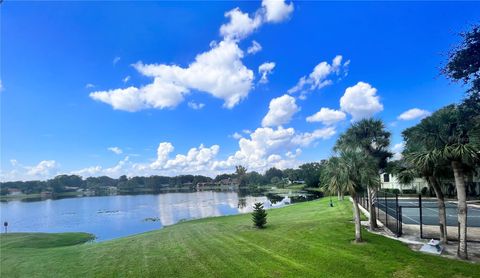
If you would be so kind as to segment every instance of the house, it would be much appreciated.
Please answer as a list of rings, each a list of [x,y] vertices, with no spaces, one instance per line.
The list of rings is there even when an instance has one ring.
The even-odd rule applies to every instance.
[[[18,195],[22,194],[21,190],[20,190],[16,188],[8,188],[8,194],[12,196]]]
[[[203,187],[215,186],[226,187],[238,187],[240,184],[240,180],[237,178],[227,178],[216,182],[212,181],[210,182],[198,182],[196,185],[197,189],[199,189]]]
[[[404,190],[414,190],[417,192],[415,193],[420,193],[423,187],[428,187],[428,184],[426,180],[421,178],[417,178],[411,183],[407,185],[404,185],[399,182],[396,176],[391,174],[385,173],[384,173],[380,175],[381,183],[381,189],[397,189],[401,191]]]
[[[303,180],[296,180],[292,181],[292,184],[305,184],[305,181]]]
[[[218,185],[218,184],[212,181],[210,182],[198,182],[196,185],[197,189],[199,189],[203,187],[209,187]]]
[[[227,179],[223,179],[218,182],[219,185],[238,186],[240,184],[239,179],[235,178],[225,178]]]
[[[290,185],[291,184],[305,184],[305,181],[303,180],[293,180],[293,181],[288,178],[282,178],[282,181],[285,183]]]
[[[391,174],[385,173],[380,174],[381,184],[381,189],[397,189],[401,191],[406,190],[415,190],[415,193],[421,193],[423,187],[427,187],[428,189],[428,184],[426,180],[422,178],[417,178],[411,183],[407,185],[402,185],[398,180],[396,176]],[[480,169],[477,169],[477,174],[469,177],[465,177],[465,182],[467,189],[467,194],[470,196],[480,196]],[[443,183],[445,192],[444,193],[448,195],[455,195],[455,189],[454,180],[449,181],[444,181]]]

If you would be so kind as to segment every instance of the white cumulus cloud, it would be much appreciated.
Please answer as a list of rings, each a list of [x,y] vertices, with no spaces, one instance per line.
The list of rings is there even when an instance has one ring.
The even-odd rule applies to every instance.
[[[345,120],[346,116],[344,112],[327,108],[321,108],[320,111],[319,111],[312,115],[306,118],[307,123],[308,122],[320,122],[324,124],[325,125],[332,125],[340,121],[341,121]]]
[[[402,151],[403,151],[405,146],[405,142],[395,144],[392,148],[392,151],[394,154],[391,160],[400,160],[402,157]]]
[[[41,160],[38,164],[30,166],[24,165],[13,158],[10,162],[13,168],[8,171],[4,171],[4,169],[0,169],[0,181],[33,180],[42,180],[50,178],[58,174],[58,170],[60,165],[54,160]]]
[[[206,105],[203,103],[198,103],[193,101],[189,101],[188,104],[189,107],[195,110],[199,110],[203,108]]]
[[[123,152],[123,150],[118,147],[109,147],[108,150],[111,151],[116,154],[122,154]]]
[[[430,115],[431,113],[431,112],[417,108],[413,108],[406,111],[399,115],[397,119],[406,121],[421,118],[419,119],[424,118]]]
[[[294,128],[284,128],[280,126],[276,128],[266,127],[258,128],[250,134],[248,139],[243,137],[239,139],[239,150],[225,160],[216,161],[213,167],[217,170],[233,169],[234,165],[244,165],[250,170],[263,171],[271,167],[277,167],[282,169],[296,166],[300,163],[296,159],[301,153],[301,147],[306,147],[320,139],[327,139],[335,134],[335,130],[331,127],[323,129],[319,129],[312,132],[300,133],[296,132]]]
[[[273,62],[265,62],[259,66],[258,71],[259,72],[261,76],[260,83],[267,83],[268,81],[268,75],[272,73],[273,69],[274,69],[276,64]]]
[[[103,169],[101,166],[93,166],[89,167],[74,171],[71,172],[71,174],[78,175],[84,177],[86,177],[97,176],[101,174]]]
[[[254,54],[262,50],[262,46],[256,41],[254,40],[253,39],[252,44],[249,48],[248,46],[247,53],[250,54]]]
[[[244,137],[240,134],[241,133],[235,132],[230,136],[233,138],[237,140],[241,139],[242,138]]]
[[[308,76],[304,76],[300,78],[296,85],[288,90],[288,94],[292,94],[297,92],[301,92],[300,99],[305,99],[308,92],[313,90],[320,89],[333,83],[329,76],[336,75],[340,75],[342,71],[346,71],[349,61],[342,64],[343,57],[341,55],[337,55],[332,61],[331,65],[328,62],[324,61],[316,65],[312,72]]]
[[[114,58],[112,62],[114,66],[115,65],[121,60],[121,57],[117,56],[115,57]]]
[[[380,102],[379,97],[376,93],[377,93],[377,89],[373,87],[369,84],[364,82],[359,82],[355,85],[347,88],[344,94],[340,100],[340,104],[341,110],[351,115],[353,121],[371,117],[375,114],[383,110],[383,106]]]
[[[262,5],[265,9],[265,15],[266,19],[264,19],[268,22],[280,22],[285,20],[289,18],[290,14],[293,12],[294,8],[293,4],[291,1],[288,5],[284,0],[263,0]]]
[[[145,76],[153,78],[153,83],[140,87],[134,86],[89,93],[92,99],[109,104],[115,109],[128,111],[132,112],[152,108],[158,109],[173,108],[184,100],[185,96],[193,90],[210,94],[214,97],[224,100],[224,107],[232,108],[247,97],[252,88],[254,76],[253,71],[247,68],[242,62],[244,55],[243,51],[238,47],[238,42],[249,35],[264,23],[281,21],[280,14],[286,14],[281,12],[284,2],[279,0],[278,3],[266,3],[263,8],[258,9],[252,17],[238,8],[228,11],[225,15],[230,21],[221,26],[219,30],[224,39],[218,43],[212,43],[209,50],[197,55],[192,63],[185,67],[177,65],[157,64],[145,64],[138,62],[133,65],[138,72]],[[292,2],[287,7],[293,7]],[[119,56],[114,61],[118,62]]]
[[[157,150],[157,159],[148,165],[137,165],[138,170],[148,168],[152,170],[160,171],[160,173],[167,173],[171,175],[176,174],[211,173],[215,158],[219,151],[220,147],[217,145],[213,145],[210,147],[206,147],[202,144],[197,148],[192,148],[185,154],[178,154],[172,158],[170,156],[174,149],[173,145],[169,142],[161,142]]]
[[[265,117],[263,118],[262,122],[262,126],[266,127],[271,126],[277,126],[289,123],[293,115],[301,109],[296,105],[295,98],[286,94],[285,95],[271,100],[269,106],[269,110]]]
[[[38,164],[34,166],[28,167],[27,166],[28,170],[27,174],[31,176],[49,176],[53,170],[57,168],[58,165],[57,165],[56,161],[52,160],[43,160]]]
[[[293,138],[292,142],[300,146],[308,146],[314,142],[319,139],[327,139],[335,135],[336,131],[334,127],[327,127],[325,128],[318,129],[311,132],[307,132],[298,134]]]
[[[262,23],[262,17],[258,14],[251,18],[247,13],[243,13],[238,7],[225,13],[225,17],[227,17],[231,20],[226,24],[223,24],[220,28],[220,33],[225,39],[230,40],[238,40],[242,39],[246,37],[259,28]]]
[[[252,87],[252,82],[254,77],[253,72],[243,65],[241,60],[243,53],[234,41],[222,41],[207,52],[198,55],[193,63],[184,68],[175,65],[153,64],[148,65],[138,62],[134,66],[141,74],[154,78],[154,82],[143,87],[137,88],[132,86],[128,88],[94,92],[89,95],[94,99],[110,104],[115,109],[130,111],[137,111],[142,109],[153,108],[161,109],[174,107],[184,100],[184,96],[192,89],[208,93],[213,96],[225,100],[224,107],[232,108],[247,96]]]

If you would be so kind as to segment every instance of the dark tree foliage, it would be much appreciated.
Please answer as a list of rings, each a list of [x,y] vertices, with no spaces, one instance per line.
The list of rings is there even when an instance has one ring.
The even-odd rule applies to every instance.
[[[450,52],[448,56],[448,61],[446,65],[441,72],[449,78],[457,82],[462,82],[465,84],[471,83],[471,86],[467,92],[471,95],[480,95],[480,25],[474,25],[470,31],[459,33],[462,39],[461,43]]]
[[[71,190],[68,188],[75,187],[79,188],[83,187],[84,183],[81,177],[76,175],[59,175],[52,179],[48,181],[47,180],[47,185],[52,188],[52,192],[58,193],[67,191]]]
[[[163,189],[168,188],[195,188],[198,183],[210,182],[214,183],[219,182],[225,179],[234,179],[238,181],[240,186],[251,186],[266,185],[274,183],[280,186],[287,185],[283,178],[288,178],[291,182],[296,181],[305,181],[307,187],[316,187],[320,178],[323,162],[314,162],[301,165],[296,169],[289,169],[283,170],[275,168],[270,168],[263,174],[254,171],[248,172],[246,168],[242,166],[237,166],[235,173],[218,175],[213,179],[209,177],[200,175],[182,175],[171,177],[154,175],[147,177],[138,176],[130,177],[123,175],[118,178],[112,178],[107,176],[91,177],[84,179],[76,175],[60,175],[45,181],[16,181],[0,183],[1,194],[8,194],[8,189],[17,189],[25,194],[29,194],[47,192],[59,193],[81,189],[92,191],[96,194],[111,194],[112,190],[120,194],[159,192]]]
[[[311,187],[318,187],[319,185],[320,177],[323,165],[322,163],[314,162],[312,163],[307,163],[299,166],[301,172],[300,174],[305,182],[306,186]]]
[[[214,180],[216,182],[226,179],[233,178],[234,176],[234,174],[219,174],[221,175],[217,175]]]
[[[264,182],[263,175],[255,171],[251,171],[253,172],[248,172],[246,175],[246,181],[247,185],[262,185]]]
[[[284,176],[291,182],[297,181],[302,179],[303,178],[302,171],[301,169],[293,169],[290,168],[283,170]]]
[[[184,175],[175,177],[160,176],[140,177],[138,176],[129,178],[124,175],[116,179],[105,176],[95,177],[89,177],[83,180],[80,176],[74,175],[60,175],[45,181],[20,181],[4,182],[0,183],[0,189],[2,189],[3,194],[7,194],[8,189],[17,189],[26,194],[46,192],[60,193],[68,191],[74,191],[78,189],[86,189],[94,191],[97,194],[103,194],[113,187],[119,190],[119,193],[124,193],[157,192],[164,188],[170,187],[171,188],[190,186],[191,187],[195,186],[197,182],[208,182],[213,180],[209,177],[203,176]]]
[[[264,177],[267,182],[267,183],[271,181],[273,179],[271,178],[277,177],[278,179],[282,179],[284,176],[283,171],[274,167],[273,167],[269,169],[265,172],[265,173]]]
[[[267,214],[264,208],[263,209],[263,204],[259,202],[254,204],[254,209],[252,215],[252,220],[254,224],[255,227],[260,228],[264,228],[267,222]]]
[[[235,174],[239,181],[240,186],[245,186],[247,183],[246,175],[247,173],[247,168],[241,165],[239,165],[235,166],[236,170],[235,169]]]

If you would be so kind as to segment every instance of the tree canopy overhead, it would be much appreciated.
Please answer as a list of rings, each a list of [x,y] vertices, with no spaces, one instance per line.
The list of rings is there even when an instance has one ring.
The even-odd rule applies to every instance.
[[[457,82],[461,82],[465,84],[471,83],[471,86],[467,92],[472,95],[480,95],[480,25],[474,25],[470,31],[459,33],[462,39],[461,43],[448,54],[448,61],[442,71],[442,73],[452,80]]]

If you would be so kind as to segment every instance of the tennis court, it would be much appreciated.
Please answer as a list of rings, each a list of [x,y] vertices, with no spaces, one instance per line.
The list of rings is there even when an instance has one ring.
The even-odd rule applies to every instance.
[[[401,215],[402,223],[418,225],[420,224],[420,211],[418,198],[398,198],[398,207],[401,207]],[[437,225],[439,224],[437,200],[433,199],[422,199],[421,203],[422,211],[422,225]],[[381,198],[376,204],[380,210],[387,211],[389,217],[397,218],[397,203],[395,198]],[[457,204],[451,201],[445,202],[446,208],[447,226],[458,226]],[[478,206],[469,205],[467,213],[467,225],[470,227],[480,227],[480,207]]]

